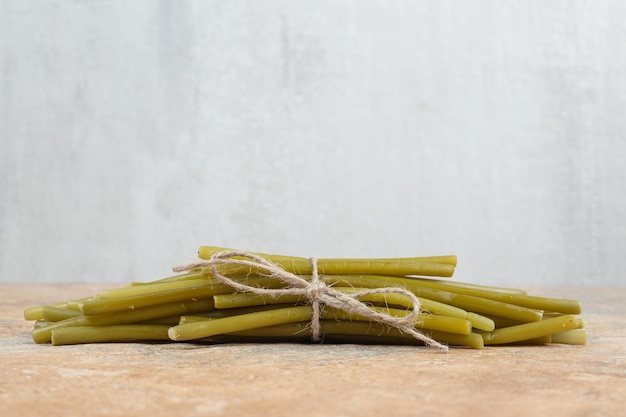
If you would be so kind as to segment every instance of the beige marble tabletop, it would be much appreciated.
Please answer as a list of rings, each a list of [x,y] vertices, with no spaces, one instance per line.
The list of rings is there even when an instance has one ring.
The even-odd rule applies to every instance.
[[[65,346],[35,345],[30,338],[31,323],[23,319],[22,312],[25,307],[90,295],[107,285],[38,285],[0,284],[3,302],[0,307],[0,415],[8,416],[173,416],[384,416],[465,416],[482,415],[513,416],[620,416],[626,408],[626,288],[542,288],[533,290],[533,294],[580,299],[590,340],[586,346],[547,345],[543,346],[488,347],[480,351],[453,347],[446,355],[421,347],[372,345],[234,344],[219,345],[126,343]]]

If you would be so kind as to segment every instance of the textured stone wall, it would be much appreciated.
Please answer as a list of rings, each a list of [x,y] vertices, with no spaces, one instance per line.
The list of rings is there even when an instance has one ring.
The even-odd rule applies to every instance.
[[[197,245],[208,244],[306,256],[400,256],[456,253],[459,257],[456,279],[507,285],[624,285],[626,225],[625,167],[626,140],[626,4],[615,1],[131,1],[0,1],[0,282],[105,282],[152,279],[167,275],[172,265],[194,258]]]

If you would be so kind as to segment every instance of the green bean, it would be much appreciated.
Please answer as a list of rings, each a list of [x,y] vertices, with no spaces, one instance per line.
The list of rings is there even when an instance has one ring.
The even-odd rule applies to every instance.
[[[213,296],[216,309],[226,309],[273,304],[280,304],[287,303],[294,304],[306,301],[306,297],[302,295],[281,294],[281,295],[273,297],[268,295],[263,295],[251,293],[231,293],[233,292],[225,294],[217,294]]]
[[[451,317],[468,320],[473,326],[478,329],[490,331],[494,329],[494,323],[489,319],[475,313],[469,313],[460,308],[425,298],[418,297],[422,309],[435,315]],[[394,293],[389,293],[385,294],[372,294],[360,297],[359,300],[385,304],[396,305],[408,308],[412,308],[412,302],[410,298],[402,294]],[[332,287],[343,292],[352,293],[364,290],[366,288],[338,287]]]
[[[178,302],[159,305],[121,312],[109,313],[87,316],[80,316],[67,319],[33,330],[32,335],[33,340],[37,343],[46,343],[51,341],[52,330],[65,327],[86,326],[99,326],[135,323],[141,321],[189,313],[209,310],[213,308],[213,303],[212,299],[206,299],[182,303]]]
[[[266,305],[276,303],[297,303],[306,301],[305,297],[294,295],[281,295],[277,297],[273,297],[249,293],[235,293],[233,294],[223,294],[214,296],[215,307],[219,309],[225,309],[242,306]],[[422,307],[427,311],[435,314],[441,316],[453,317],[470,321],[473,327],[483,330],[491,331],[495,328],[492,320],[474,313],[468,313],[461,309],[427,299],[419,298]],[[412,299],[402,294],[388,293],[386,294],[371,294],[359,297],[359,300],[364,301],[374,302],[385,305],[396,305],[411,308]],[[364,288],[342,287],[333,287],[335,290],[346,293],[356,293],[364,290]]]
[[[275,303],[300,303],[306,301],[306,297],[295,295],[282,295],[275,297],[250,293],[229,293],[229,294],[214,295],[215,307],[218,309],[224,309],[247,306],[274,304]],[[422,310],[435,314],[460,318],[467,318],[467,312],[461,309],[442,303],[418,297]],[[387,293],[385,294],[371,294],[359,297],[361,301],[412,308],[412,300],[408,297],[402,294],[394,293]],[[349,294],[355,294],[369,288],[341,287],[336,286],[332,288],[337,291]]]
[[[413,308],[413,303],[411,298],[403,294],[397,293],[376,293],[358,297],[359,300],[366,302],[381,303],[379,304],[401,306],[407,308]],[[446,304],[420,297],[418,297],[421,309],[430,313],[452,317],[462,318],[466,318],[467,312],[463,310]],[[348,294],[354,294],[370,288],[343,287],[333,286],[333,289]]]
[[[432,280],[420,278],[414,278],[416,284],[422,287],[435,289],[480,297],[503,302],[533,309],[557,312],[563,314],[581,314],[581,309],[580,301],[575,300],[530,296],[525,294],[507,293],[477,286],[460,285],[456,283]]]
[[[282,304],[263,305],[226,309],[218,309],[210,311],[205,312],[199,315],[211,318],[221,318],[234,316],[244,314],[252,313],[262,311],[278,309],[283,308],[289,308],[297,305],[286,303],[280,303]]]
[[[274,304],[272,305],[261,305],[237,308],[216,310],[204,312],[191,316],[179,316],[178,320],[175,324],[184,324],[181,322],[192,322],[199,321],[203,318],[206,320],[229,317],[257,312],[277,309],[294,307],[294,305],[288,304]]]
[[[409,335],[402,333],[396,329],[381,324],[362,321],[345,321],[331,320],[320,320],[320,326],[324,341],[358,342],[377,343],[393,343],[397,344],[401,342],[421,345],[421,342]],[[306,340],[310,339],[310,323],[299,322],[248,330],[228,334],[232,336],[247,337],[251,338],[266,337],[274,338],[279,337],[300,337]],[[420,330],[425,334],[443,343],[456,346],[466,346],[476,349],[483,349],[483,338],[475,333],[464,335],[428,330]],[[366,339],[356,340],[354,336],[366,336]],[[333,340],[333,336],[339,337]]]
[[[26,308],[24,311],[24,318],[29,321],[36,320],[43,320],[43,311],[44,307],[55,307],[67,309],[78,310],[72,306],[74,302],[81,302],[92,298],[93,297],[88,297],[75,300],[71,300],[59,303],[56,303],[48,305],[43,305]]]
[[[154,292],[148,292],[141,294],[119,298],[94,299],[79,303],[80,311],[85,315],[90,315],[111,312],[115,312],[167,303],[182,301],[191,301],[194,299],[211,297],[212,295],[232,293],[233,288],[220,282],[203,280],[205,281],[197,285]],[[249,285],[268,287],[276,286],[276,281],[268,277],[252,277],[241,280]]]
[[[124,287],[108,289],[89,297],[25,309],[24,318],[36,321],[31,335],[36,343],[66,344],[134,340],[191,340],[208,343],[228,341],[310,341],[310,323],[313,314],[309,299],[303,296],[271,296],[240,292],[215,277],[211,268],[198,263],[196,268],[184,273],[144,283],[135,282]],[[392,292],[355,295],[372,288],[400,287],[409,290],[418,297],[420,311],[412,327],[442,343],[479,349],[486,345],[528,344],[533,345],[552,343],[583,344],[587,341],[583,320],[575,316],[582,310],[577,300],[531,296],[523,290],[428,278],[432,276],[448,277],[453,274],[457,260],[455,256],[434,257],[361,259],[318,259],[316,264],[320,273],[320,279],[337,291],[354,296],[374,311],[396,317],[407,316],[415,308],[412,297]],[[421,344],[421,342],[395,328],[373,322],[370,318],[322,305],[321,314],[321,332],[325,341],[369,343]],[[234,280],[255,287],[282,289],[286,284],[261,266],[219,265],[219,271]],[[257,254],[308,281],[314,267],[309,259],[289,256]],[[199,249],[200,258],[206,259],[226,248],[204,246]]]
[[[425,331],[424,333],[428,336],[438,341],[454,346],[465,346],[469,347],[473,349],[483,349],[484,345],[483,338],[478,333],[473,332],[467,335],[455,334],[443,332],[435,331]]]
[[[167,333],[169,325],[112,325],[110,326],[85,326],[58,328],[52,331],[51,342],[53,346],[76,344],[129,341],[159,341],[170,340]]]
[[[141,295],[158,293],[158,292],[183,288],[191,288],[209,284],[213,284],[217,282],[214,279],[210,280],[206,278],[199,278],[197,279],[191,279],[187,280],[144,285],[130,286],[105,290],[98,293],[94,298],[97,299],[116,299]]]
[[[188,315],[183,315],[179,317],[179,321],[175,324],[173,325],[181,325],[191,323],[206,321],[214,320],[214,318],[204,316]]]
[[[436,278],[408,277],[406,277],[417,281],[418,280],[425,280],[432,281],[438,283],[447,284],[448,289],[449,289],[453,292],[460,292],[455,289],[461,288],[478,290],[488,292],[496,292],[506,294],[513,294],[526,295],[527,291],[522,289],[514,288],[475,284],[466,282],[445,280],[445,281]]]
[[[471,323],[473,328],[480,330],[487,331],[492,331],[496,328],[494,321],[489,318],[488,317],[471,312],[468,312],[466,318]]]
[[[414,325],[417,328],[444,331],[449,333],[462,334],[469,334],[471,331],[471,323],[464,319],[420,313]],[[370,322],[372,319],[357,314],[353,314],[330,307],[327,307],[322,310],[321,317],[326,319],[362,321]],[[411,313],[410,311],[384,307],[379,307],[373,306],[369,308],[384,314],[396,317],[403,317]]]
[[[215,335],[228,333],[279,324],[310,320],[312,316],[312,310],[310,306],[303,306],[267,311],[263,311],[207,321],[196,322],[183,324],[173,327],[168,334],[174,340],[190,340],[208,337]],[[415,327],[439,330],[443,330],[451,333],[466,334],[471,333],[471,323],[466,320],[456,318],[426,314],[419,314]],[[370,322],[369,318],[328,307],[322,310],[322,318],[326,318],[349,320],[362,320]],[[374,309],[385,314],[396,316],[402,316],[409,313],[405,310],[371,307]]]
[[[53,323],[54,322],[50,322],[43,320],[36,320],[34,326],[35,329],[47,326]]]
[[[469,313],[463,309],[439,302],[431,300],[426,298],[418,297],[422,309],[435,315],[451,317],[468,320],[473,326],[478,329],[490,331],[494,329],[494,323],[489,319],[475,313]],[[372,294],[360,297],[359,300],[372,302],[382,304],[397,305],[408,308],[412,308],[412,302],[410,298],[402,294],[394,293],[388,293],[386,294]],[[343,292],[351,293],[364,290],[366,288],[336,287],[332,287]]]
[[[138,322],[132,322],[133,324],[150,325],[166,325],[170,326],[177,325],[180,320],[181,315],[171,315],[173,316],[161,317],[153,319],[137,321]],[[199,312],[195,314],[202,314]]]
[[[216,335],[286,323],[304,321],[309,321],[312,317],[312,308],[309,306],[301,306],[275,310],[263,311],[235,316],[206,321],[184,324],[169,328],[168,334],[171,339],[176,341],[185,340],[190,340],[204,338]]]
[[[381,276],[357,275],[325,275],[321,277],[324,282],[335,285],[351,285],[359,287],[369,287],[373,288],[394,286],[405,288],[413,292],[417,296],[459,307],[467,311],[471,311],[482,314],[496,314],[500,316],[515,319],[526,322],[538,321],[542,319],[542,311],[523,307],[494,300],[422,287],[408,278]]]
[[[485,332],[481,333],[484,340],[485,345],[489,345],[511,343],[535,338],[578,328],[579,323],[574,315],[565,315],[548,319],[537,322],[528,323],[497,329],[492,332]]]
[[[569,331],[555,333],[551,335],[551,342],[553,343],[573,345],[583,345],[587,343],[587,332],[581,329],[567,330]]]
[[[80,316],[80,312],[71,309],[54,306],[51,305],[47,306],[43,306],[42,311],[42,319],[49,322],[55,322],[63,320],[74,317]]]
[[[421,262],[447,264],[454,266],[457,266],[457,257],[454,255],[445,255],[443,256],[415,257],[409,258],[380,258],[378,259],[397,260],[402,260],[411,259],[417,262]],[[274,263],[281,263],[281,261],[288,261],[293,260],[310,262],[309,258],[281,255],[276,255],[253,252],[248,252],[264,258]],[[212,246],[201,246],[198,251],[198,257],[202,259],[210,259],[212,255],[221,252],[234,249]],[[355,258],[350,258],[348,259],[331,259],[329,260],[349,261]],[[364,259],[368,261],[372,259]]]
[[[163,278],[151,281],[145,282],[131,282],[128,286],[140,286],[158,284],[166,283],[171,282],[177,282],[189,280],[194,280],[200,278],[212,278],[213,276],[208,268],[198,268],[198,269],[187,271],[186,272]]]
[[[523,321],[510,319],[496,316],[495,315],[487,314],[486,317],[490,318],[494,323],[496,328],[510,327],[512,326],[519,325],[524,323]],[[543,319],[547,318],[545,316],[541,318]]]
[[[357,259],[317,259],[318,270],[324,274],[383,274],[404,276],[409,275],[420,275],[449,277],[453,275],[456,259],[455,255],[447,256],[403,258]],[[280,266],[287,271],[295,274],[308,275],[312,274],[312,267],[310,259],[289,256],[262,254],[256,254]],[[199,249],[198,254],[201,259],[209,259],[213,254],[227,250],[226,248],[203,246]],[[227,268],[219,267],[220,271],[229,274],[245,272],[250,272],[250,268],[242,267]]]
[[[538,337],[535,338],[527,339],[509,343],[504,343],[498,345],[502,346],[534,346],[543,345],[551,343],[551,335],[547,335]]]
[[[25,309],[23,315],[25,320],[29,321],[42,320],[43,318],[43,307],[45,306],[34,306]]]
[[[500,317],[489,315],[488,317],[493,320],[497,328],[502,328],[516,326],[525,323],[518,320],[514,320]],[[544,311],[543,320],[546,320],[551,318],[562,317],[564,314],[556,313],[545,313]],[[584,321],[578,317],[577,320],[579,323],[579,328],[582,328],[584,325]]]
[[[417,320],[414,324],[416,328],[443,331],[448,333],[461,334],[470,334],[472,329],[472,324],[467,320],[458,318],[443,316],[432,314],[425,314],[419,313],[417,319]],[[400,317],[408,315],[411,311],[374,306],[372,308],[381,312],[395,316]]]

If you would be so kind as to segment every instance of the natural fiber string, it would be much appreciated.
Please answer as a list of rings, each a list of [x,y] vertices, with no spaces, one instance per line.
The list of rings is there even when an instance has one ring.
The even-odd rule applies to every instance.
[[[321,315],[321,310],[319,296],[324,287],[328,288],[319,278],[317,260],[316,258],[311,258],[312,270],[312,274],[309,293],[307,296],[310,300],[313,312],[311,323],[311,336],[313,341],[321,341],[321,327],[320,323]]]
[[[241,251],[228,250],[213,254],[209,260],[200,260],[174,267],[176,273],[203,267],[208,267],[217,279],[239,291],[274,297],[282,295],[294,295],[306,297],[312,305],[313,313],[311,324],[312,340],[321,341],[320,319],[321,315],[321,306],[325,305],[339,310],[369,318],[372,321],[387,325],[409,335],[431,347],[446,353],[448,347],[416,330],[414,326],[420,310],[420,303],[417,297],[410,291],[402,288],[390,287],[369,289],[350,294],[346,294],[335,290],[322,281],[319,276],[316,258],[311,258],[312,270],[312,277],[310,282],[301,277],[284,270],[266,259],[257,255]],[[370,308],[357,298],[372,294],[386,294],[394,293],[405,295],[412,300],[413,308],[409,314],[403,317],[398,317],[381,313]],[[266,275],[287,284],[286,288],[275,289],[255,287],[240,283],[223,275],[217,267],[222,265],[239,266],[245,266],[255,270],[264,271]]]

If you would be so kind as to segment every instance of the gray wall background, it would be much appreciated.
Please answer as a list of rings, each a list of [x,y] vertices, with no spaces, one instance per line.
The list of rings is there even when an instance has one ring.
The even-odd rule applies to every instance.
[[[459,257],[456,279],[503,285],[624,285],[625,258],[626,52],[626,3],[618,1],[91,1],[4,1],[0,3],[0,282],[121,282],[166,277],[173,265],[193,259],[198,245],[207,244],[305,256],[407,256],[456,253]]]

